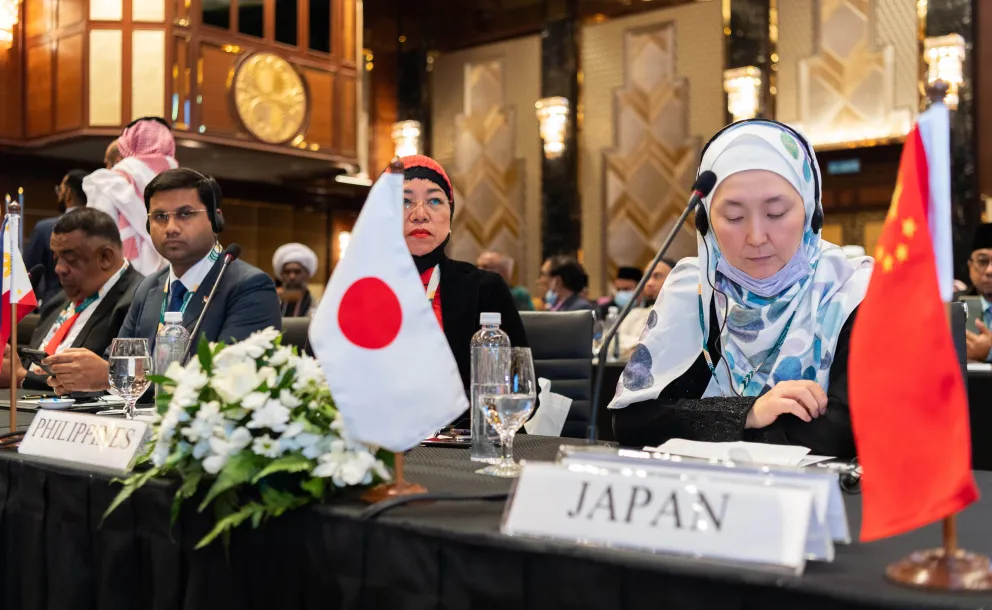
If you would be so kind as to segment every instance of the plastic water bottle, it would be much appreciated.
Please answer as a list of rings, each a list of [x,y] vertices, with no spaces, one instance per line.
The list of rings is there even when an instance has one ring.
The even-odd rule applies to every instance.
[[[164,324],[156,335],[154,351],[154,374],[163,376],[172,362],[180,362],[184,359],[189,342],[190,334],[182,324],[182,312],[167,312],[164,316]],[[158,387],[156,387],[156,396],[158,393]]]
[[[484,312],[480,316],[481,329],[473,336],[471,343],[471,406],[470,410],[471,442],[471,460],[495,463],[499,457],[497,449],[498,435],[493,427],[486,420],[480,406],[490,397],[506,391],[506,375],[509,365],[505,358],[501,358],[498,348],[507,348],[511,346],[508,335],[500,329],[501,317],[499,313]]]
[[[617,324],[619,317],[619,308],[615,306],[610,306],[605,320],[604,331],[604,337]],[[619,360],[620,354],[619,335],[615,335],[608,351],[608,361],[614,361]]]

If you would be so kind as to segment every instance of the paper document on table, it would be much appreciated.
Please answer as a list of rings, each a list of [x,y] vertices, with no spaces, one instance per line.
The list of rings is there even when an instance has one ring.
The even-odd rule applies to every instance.
[[[798,466],[810,451],[808,448],[796,446],[746,442],[742,441],[730,442],[705,442],[680,439],[672,439],[657,447],[645,447],[645,450],[672,454],[687,457],[707,459],[729,460],[752,463],[785,466]]]
[[[809,466],[830,460],[836,459],[835,456],[827,456],[813,455],[811,454],[804,457],[797,466],[804,467]]]
[[[562,395],[550,392],[551,381],[544,378],[538,378],[540,391],[539,398],[540,406],[532,418],[524,426],[527,433],[532,435],[553,436],[560,436],[573,400]]]
[[[967,362],[967,370],[970,372],[992,372],[992,363],[978,362]]]

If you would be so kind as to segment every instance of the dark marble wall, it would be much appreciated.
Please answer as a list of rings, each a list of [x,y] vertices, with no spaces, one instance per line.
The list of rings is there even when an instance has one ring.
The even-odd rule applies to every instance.
[[[427,70],[427,53],[424,49],[402,50],[398,55],[397,90],[397,121],[416,120],[421,123],[421,149],[426,155],[431,155],[431,102],[430,79]]]
[[[966,261],[970,254],[974,229],[981,221],[981,209],[976,172],[976,157],[974,79],[976,67],[973,56],[974,30],[973,9],[975,4],[990,0],[929,0],[926,22],[926,35],[930,37],[956,33],[962,35],[966,42],[966,58],[963,69],[964,82],[959,91],[960,100],[958,108],[951,118],[952,175],[952,215],[956,278],[967,279]]]
[[[726,36],[726,69],[748,66],[756,66],[762,70],[762,106],[759,110],[759,117],[774,118],[774,111],[769,93],[771,59],[772,50],[769,35],[769,18],[770,0],[731,0],[730,34]],[[728,123],[732,118],[728,111],[726,117]]]
[[[548,22],[542,32],[541,55],[541,97],[561,96],[569,99],[570,111],[564,152],[561,156],[551,159],[542,156],[542,216],[541,239],[543,259],[558,254],[577,254],[581,244],[581,206],[578,191],[578,164],[576,111],[578,103],[578,51],[577,31],[580,26],[576,20],[567,18]],[[521,110],[534,112],[533,108]]]

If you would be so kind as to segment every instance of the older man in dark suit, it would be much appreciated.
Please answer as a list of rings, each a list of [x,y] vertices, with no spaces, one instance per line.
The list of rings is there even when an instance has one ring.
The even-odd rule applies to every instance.
[[[127,315],[136,287],[145,278],[129,265],[123,255],[122,243],[116,223],[109,215],[95,209],[78,208],[60,217],[53,227],[50,243],[55,262],[54,271],[63,288],[46,300],[41,310],[40,320],[30,340],[29,346],[53,355],[71,348],[82,348],[102,355],[117,335]],[[23,387],[47,390],[46,376],[39,370],[26,372],[23,368],[19,372]],[[9,376],[0,374],[0,384],[9,381]]]
[[[144,196],[149,213],[149,232],[156,250],[171,263],[169,267],[147,277],[136,289],[133,302],[118,336],[126,338],[147,338],[151,349],[166,312],[182,312],[184,326],[191,331],[204,308],[206,298],[219,275],[221,247],[216,238],[224,223],[220,207],[220,188],[213,179],[192,170],[181,168],[162,172],[147,185]],[[199,329],[199,336],[212,341],[241,341],[256,331],[269,327],[282,328],[279,302],[273,281],[262,271],[242,261],[233,261],[219,284]],[[107,362],[99,355],[84,349],[70,349],[45,359],[56,375],[47,381],[57,392],[102,390],[109,387]]]

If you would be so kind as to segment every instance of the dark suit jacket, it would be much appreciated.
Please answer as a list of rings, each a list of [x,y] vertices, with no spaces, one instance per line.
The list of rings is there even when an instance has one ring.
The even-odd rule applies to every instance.
[[[108,348],[113,338],[117,336],[131,306],[135,290],[144,278],[134,267],[129,266],[122,276],[103,298],[78,334],[70,347],[88,349],[102,356]],[[40,319],[31,337],[30,346],[35,349],[43,349],[42,342],[68,300],[64,292],[60,290],[51,298],[45,301],[40,313]],[[25,381],[25,387],[48,389],[46,376],[29,373]]]
[[[53,228],[60,217],[42,219],[35,224],[24,251],[24,261],[26,269],[30,269],[37,264],[43,264],[45,268],[45,274],[38,290],[42,304],[45,304],[61,290],[61,284],[54,270],[55,266],[53,255],[50,245]]]
[[[573,294],[565,300],[559,308],[552,310],[561,312],[587,310],[596,310],[596,305],[577,294]]]
[[[200,327],[200,336],[214,342],[236,342],[245,339],[252,333],[270,326],[281,329],[281,317],[278,297],[272,279],[254,266],[236,259],[226,270]],[[165,285],[169,275],[168,267],[146,278],[136,289],[133,302],[118,336],[124,338],[147,338],[151,348],[158,330]],[[224,258],[220,258],[214,264],[189,302],[183,317],[183,325],[191,332],[203,309],[204,303],[219,273]]]
[[[471,379],[470,356],[471,337],[480,329],[480,312],[497,312],[501,314],[501,328],[509,336],[512,347],[529,347],[526,334],[512,295],[504,280],[496,273],[480,270],[468,263],[446,259],[441,262],[441,278],[439,289],[444,332],[457,364],[467,396]],[[468,413],[452,424],[458,427],[467,427]]]

